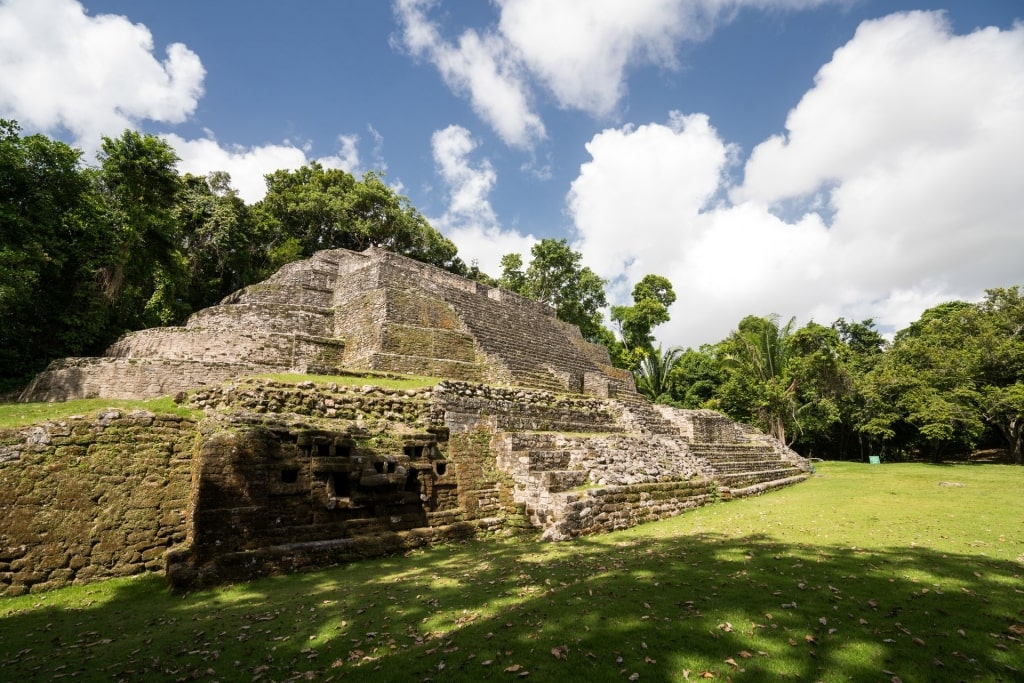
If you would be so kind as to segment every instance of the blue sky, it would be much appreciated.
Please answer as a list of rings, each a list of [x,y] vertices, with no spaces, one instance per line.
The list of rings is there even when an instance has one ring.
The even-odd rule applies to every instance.
[[[626,302],[631,285],[649,272],[669,276],[679,296],[671,322],[656,331],[665,344],[697,345],[721,340],[745,314],[796,316],[799,322],[873,318],[887,331],[904,327],[927,307],[952,298],[977,299],[986,288],[1024,283],[1024,29],[1024,6],[1017,0],[546,0],[444,1],[414,0],[151,2],[124,0],[0,0],[0,116],[80,146],[92,160],[102,135],[117,136],[126,126],[167,137],[190,173],[229,170],[242,197],[255,202],[262,192],[262,174],[316,160],[357,174],[376,169],[460,247],[460,256],[496,276],[501,254],[521,252],[542,237],[566,237],[609,284],[613,300]]]

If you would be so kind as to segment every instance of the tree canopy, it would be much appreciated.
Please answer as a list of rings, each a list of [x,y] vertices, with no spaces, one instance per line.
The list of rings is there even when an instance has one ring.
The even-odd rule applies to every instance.
[[[797,324],[774,315],[747,315],[726,339],[695,349],[667,348],[657,341],[654,329],[668,321],[676,296],[668,279],[650,273],[633,286],[631,305],[608,306],[604,282],[563,239],[543,239],[533,246],[528,266],[520,253],[503,256],[499,281],[462,262],[453,243],[435,230],[413,206],[372,171],[361,178],[315,163],[266,175],[266,198],[250,206],[238,197],[227,174],[179,175],[174,150],[162,139],[132,131],[102,141],[96,165],[85,165],[80,151],[41,135],[23,135],[17,122],[0,120],[0,392],[16,387],[57,357],[97,354],[124,332],[149,326],[182,323],[191,312],[213,304],[231,292],[261,280],[286,263],[324,249],[382,247],[551,305],[560,319],[578,326],[586,339],[607,346],[614,365],[633,371],[638,389],[655,401],[691,408],[713,408],[758,425],[806,455],[845,459],[869,456],[951,458],[979,448],[1001,447],[1019,464],[1024,450],[1024,297],[1019,286],[989,289],[981,302],[950,301],[930,308],[888,342],[872,320]],[[606,311],[618,334],[603,326]]]
[[[571,249],[565,239],[558,240],[547,238],[534,244],[531,250],[532,260],[524,272],[522,257],[516,253],[503,256],[501,263],[503,270],[499,283],[502,287],[553,307],[559,319],[577,325],[585,339],[596,342],[603,338],[602,311],[607,305],[604,287],[606,283],[588,267],[582,265],[582,254]]]

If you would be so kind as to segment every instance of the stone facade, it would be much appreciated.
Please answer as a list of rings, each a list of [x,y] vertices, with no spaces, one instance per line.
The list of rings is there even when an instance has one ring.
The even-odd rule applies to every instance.
[[[13,595],[116,576],[163,570],[167,550],[186,541],[186,513],[190,492],[192,453],[197,436],[195,423],[172,416],[159,416],[143,411],[128,412],[108,410],[91,419],[75,419],[40,424],[26,429],[0,432],[0,594]]]
[[[631,375],[612,367],[606,349],[585,341],[576,327],[557,320],[551,308],[504,290],[486,286],[385,250],[372,248],[360,253],[340,249],[319,252],[309,259],[288,264],[269,279],[236,292],[216,306],[195,313],[183,327],[157,328],[130,333],[110,347],[102,358],[60,360],[39,375],[21,395],[22,401],[49,401],[88,397],[141,398],[174,394],[201,386],[215,385],[230,378],[266,372],[332,373],[342,368],[380,370],[607,396],[634,391]]]
[[[549,540],[562,540],[670,517],[707,501],[749,495],[806,478],[808,463],[778,442],[712,411],[683,411],[652,405],[635,392],[630,374],[611,367],[606,349],[587,342],[545,306],[384,251],[331,250],[283,267],[276,275],[192,316],[184,327],[146,330],[125,336],[99,358],[56,361],[25,390],[22,400],[61,400],[91,396],[133,398],[172,394],[206,416],[198,422],[146,413],[107,410],[94,419],[74,419],[0,433],[0,594],[16,594],[142,571],[163,570],[172,586],[181,589],[325,565],[478,534],[536,528]],[[428,388],[402,391],[334,383],[281,382],[251,377],[272,371],[356,376],[400,372],[447,378]]]
[[[188,400],[208,415],[199,423],[141,412],[105,411],[96,418],[44,424],[0,434],[0,593],[15,594],[137,572],[164,570],[172,587],[186,588],[337,563],[477,534],[537,528],[549,540],[562,540],[666,518],[716,499],[752,494],[806,478],[806,462],[770,438],[711,411],[686,411],[658,408],[637,399],[624,400],[452,381],[417,390],[387,390],[378,387],[248,380],[195,391]]]

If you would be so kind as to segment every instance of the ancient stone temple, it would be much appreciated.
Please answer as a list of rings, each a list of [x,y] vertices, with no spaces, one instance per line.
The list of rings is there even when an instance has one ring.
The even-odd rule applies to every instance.
[[[295,264],[197,314],[184,327],[147,330],[127,335],[97,359],[67,359],[53,364],[23,393],[24,400],[58,400],[75,397],[143,397],[172,394],[196,410],[192,418],[117,409],[0,432],[0,594],[16,594],[143,571],[163,571],[171,585],[180,589],[332,564],[486,532],[515,533],[535,528],[547,539],[559,541],[670,517],[710,501],[751,495],[806,479],[809,463],[769,436],[712,411],[653,406],[635,392],[630,376],[611,367],[605,349],[586,343],[576,328],[558,321],[547,307],[386,252],[332,250]],[[372,383],[384,373],[412,373],[440,378],[417,389],[385,389]],[[281,381],[258,376],[281,371],[329,375],[328,379]]]
[[[360,253],[340,249],[317,252],[312,258],[287,265],[268,280],[236,292],[217,305],[194,314],[184,327],[155,328],[128,334],[109,348],[103,358],[75,358],[56,361],[23,392],[22,401],[45,401],[87,397],[135,398],[168,395],[246,375],[271,372],[330,373],[342,368],[383,370],[489,383],[501,383],[602,396],[633,390],[631,375],[611,367],[606,348],[586,342],[576,327],[558,320],[551,308],[499,288],[492,288],[382,249],[372,248]]]

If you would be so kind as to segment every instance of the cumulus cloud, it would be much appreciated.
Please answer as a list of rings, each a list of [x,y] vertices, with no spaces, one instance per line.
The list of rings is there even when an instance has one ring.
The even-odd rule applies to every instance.
[[[241,198],[250,204],[262,199],[266,191],[264,176],[277,170],[294,170],[315,160],[326,168],[339,168],[359,177],[366,171],[361,167],[358,146],[360,138],[356,135],[341,135],[338,139],[339,149],[336,154],[316,159],[309,158],[305,146],[301,147],[287,141],[281,143],[248,147],[236,145],[224,147],[212,137],[189,140],[175,134],[164,134],[163,138],[174,148],[180,158],[178,172],[204,176],[213,171],[225,171],[230,174],[233,186]]]
[[[152,35],[146,27],[115,15],[88,16],[76,0],[7,0],[0,5],[0,117],[18,119],[26,128],[53,134],[68,131],[82,148],[95,151],[102,135],[115,136],[145,120],[179,124],[193,113],[202,94],[205,72],[198,56],[182,43],[169,44],[162,60],[155,55]]]
[[[599,273],[608,278],[624,272],[631,283],[649,271],[670,277],[679,295],[672,321],[658,332],[669,342],[690,345],[721,340],[744,315],[776,313],[829,323],[841,315],[855,319],[872,316],[887,329],[899,329],[915,319],[924,308],[952,298],[978,298],[984,288],[1020,282],[1019,254],[1024,252],[1024,199],[1018,180],[1024,176],[1024,25],[1003,31],[991,27],[960,36],[952,34],[941,13],[905,13],[866,22],[819,72],[815,84],[789,115],[785,134],[768,139],[751,153],[740,185],[730,188],[726,180],[733,152],[702,115],[673,115],[668,123],[608,130],[594,137],[587,147],[592,159],[582,167],[567,199],[582,245]]]
[[[452,90],[469,98],[476,113],[511,147],[529,148],[546,136],[544,124],[532,105],[534,82],[553,96],[561,107],[582,110],[601,117],[612,114],[624,94],[627,67],[648,64],[666,68],[677,68],[676,49],[681,42],[703,40],[718,26],[732,20],[740,9],[747,7],[763,9],[799,9],[843,0],[633,0],[627,3],[616,0],[496,0],[501,15],[496,28],[483,33],[466,29],[455,43],[442,37],[440,25],[427,16],[437,0],[395,0],[394,8],[401,27],[401,45],[415,56],[432,62]]]
[[[470,157],[478,145],[468,130],[460,126],[452,125],[434,133],[432,137],[432,151],[437,170],[447,188],[448,208],[442,216],[431,219],[431,223],[455,243],[464,262],[477,264],[483,272],[496,277],[500,274],[500,259],[504,254],[514,252],[526,255],[536,240],[532,235],[525,236],[513,231],[502,229],[490,203],[489,196],[497,181],[497,175],[491,163],[485,159],[475,163]]]
[[[427,18],[425,10],[433,4],[432,0],[396,0],[395,11],[402,28],[402,43],[413,56],[427,59],[436,67],[447,85],[458,94],[468,96],[475,112],[494,129],[507,145],[526,149],[547,134],[539,116],[530,105],[528,89],[524,81],[519,62],[509,51],[506,42],[497,35],[466,30],[454,45],[443,38],[437,25]]]

